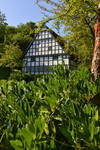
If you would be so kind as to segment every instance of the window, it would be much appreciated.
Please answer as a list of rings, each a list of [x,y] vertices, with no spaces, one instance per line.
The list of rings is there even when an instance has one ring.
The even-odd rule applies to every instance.
[[[52,46],[52,50],[55,50],[57,48],[53,47]]]
[[[42,72],[43,72],[43,67],[39,67],[39,71]]]
[[[42,35],[42,39],[44,39],[44,35]]]
[[[65,64],[68,64],[68,59],[64,59]]]
[[[51,43],[49,43],[49,46],[51,46]]]
[[[48,61],[43,63],[45,64],[44,65],[48,66]]]
[[[35,66],[35,62],[33,62],[32,61],[31,66]]]
[[[31,54],[32,50],[31,47],[29,51]]]
[[[41,36],[39,36],[39,39],[41,39]]]
[[[46,43],[45,45],[47,48],[48,44],[48,43]]]
[[[38,36],[36,36],[36,39],[38,39]]]
[[[51,54],[51,51],[49,51],[49,54]]]
[[[33,48],[35,48],[35,45],[33,45]]]
[[[28,61],[27,66],[30,66],[30,62],[29,63]]]
[[[57,45],[58,45],[57,41],[56,44]]]
[[[48,51],[45,51],[45,54],[48,54]]]
[[[53,60],[58,59],[58,56],[53,56]]]
[[[59,53],[62,53],[62,50],[59,50]]]
[[[39,66],[39,62],[36,62],[36,66]]]
[[[45,38],[48,38],[48,35],[46,35]]]
[[[44,55],[44,52],[42,52],[42,55]]]
[[[52,39],[49,39],[49,42],[52,42]]]
[[[49,34],[49,39],[51,36],[51,34]]]
[[[33,49],[33,52],[35,52],[35,49]]]
[[[55,43],[52,43],[53,46],[55,46]]]
[[[43,74],[43,72],[40,72],[40,74]]]
[[[26,56],[29,56],[29,52],[27,52]]]
[[[48,60],[48,57],[44,57],[44,60]]]
[[[41,51],[41,47],[39,47],[39,51]]]
[[[35,57],[31,57],[31,61],[34,62],[35,61]]]
[[[26,72],[30,72],[31,68],[30,67],[26,67]]]
[[[52,55],[50,58],[49,56],[49,60],[52,60],[53,59]]]
[[[48,51],[52,51],[52,46],[49,46],[48,49]]]
[[[43,61],[43,57],[40,57],[40,61]]]
[[[49,68],[46,66],[44,66],[43,70],[44,68],[44,72],[49,72]]]
[[[39,44],[37,40],[36,43],[37,44]]]
[[[43,66],[44,62],[40,62],[40,66]]]
[[[54,65],[57,65],[57,60],[54,60]]]
[[[51,66],[52,65],[52,61],[49,61],[49,65]]]
[[[62,64],[62,60],[60,60],[59,59],[58,64]]]
[[[59,56],[58,57],[59,60],[62,59],[62,56],[61,55]]]
[[[58,54],[58,50],[56,50],[55,53]]]
[[[58,46],[56,46],[56,49],[58,49]]]
[[[31,58],[27,58],[27,61],[31,61]]]
[[[68,55],[63,55],[63,58],[68,58]]]
[[[34,60],[39,61],[39,57],[35,57],[37,58]]]
[[[39,67],[35,67],[35,71],[38,72],[39,71]]]
[[[38,55],[38,52],[36,52],[36,55]]]

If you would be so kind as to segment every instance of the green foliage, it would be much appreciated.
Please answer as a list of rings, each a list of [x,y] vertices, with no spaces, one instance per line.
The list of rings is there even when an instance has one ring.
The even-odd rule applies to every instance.
[[[7,81],[1,80],[0,83],[0,128],[1,141],[0,148],[2,150],[8,149],[9,150],[13,149],[18,150],[52,150],[78,149],[82,149],[87,150],[93,149],[95,150],[100,148],[100,109],[96,106],[95,106],[88,100],[95,95],[100,92],[100,81],[98,78],[98,82],[92,82],[90,79],[91,77],[88,69],[84,68],[73,71],[68,70],[66,67],[60,66],[59,65],[58,69],[54,68],[54,74],[43,76],[39,78],[34,82],[32,81],[27,83],[23,80],[18,82],[11,80]]]
[[[47,21],[54,20],[54,24],[53,26],[57,29],[59,29],[59,26],[61,26],[61,32],[63,29],[63,38],[65,41],[65,49],[67,53],[74,54],[74,55],[77,61],[82,65],[84,64],[85,65],[89,67],[90,67],[91,62],[93,53],[92,54],[94,43],[94,30],[93,28],[96,16],[97,16],[97,5],[98,1],[94,0],[55,0],[57,1],[49,0],[36,0],[39,6],[43,11],[45,14],[45,20]]]
[[[21,60],[22,54],[22,52],[19,48],[19,46],[16,46],[12,44],[10,45],[6,45],[4,49],[4,53],[1,54],[0,65],[2,67],[8,67],[13,68],[21,66],[21,63],[22,65],[20,58]]]
[[[32,40],[34,36],[36,27],[35,23],[31,22],[27,22],[29,23],[23,24],[18,25],[17,29],[16,27],[7,26],[6,28],[5,39],[5,43],[8,44],[13,44],[11,43],[18,45],[23,52],[25,52],[27,48]]]
[[[6,21],[5,23],[6,19],[6,18],[4,14],[2,14],[1,10],[0,13],[0,44],[4,42],[5,34],[5,29],[7,25]]]
[[[7,80],[10,75],[11,71],[11,68],[5,67],[0,67],[0,80],[4,79]]]
[[[17,27],[7,26],[7,23],[5,22],[6,18],[5,20],[5,15],[0,12],[0,65],[1,67],[5,67],[16,68],[21,67],[22,63],[21,63],[20,59],[27,49],[35,34],[35,31],[36,27],[35,23],[31,22],[29,22],[25,24],[21,24]]]
[[[13,69],[8,78],[8,80],[22,81],[23,80],[27,82],[34,81],[38,80],[36,79],[42,76],[40,75],[35,75],[27,73],[23,73],[21,70]]]
[[[13,36],[11,40],[13,40],[11,41],[20,46],[20,49],[24,52],[27,48],[32,40],[32,39],[33,38],[28,35],[24,35],[26,34],[20,32],[14,35]]]

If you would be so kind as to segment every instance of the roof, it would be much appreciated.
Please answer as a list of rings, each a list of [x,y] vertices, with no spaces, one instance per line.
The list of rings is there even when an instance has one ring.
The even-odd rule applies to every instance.
[[[62,38],[62,37],[57,34],[51,29],[49,28],[45,25],[43,25],[39,31],[38,32],[38,33],[37,32],[32,41],[26,50],[24,54],[22,59],[23,59],[29,48],[31,46],[37,35],[37,33],[38,35],[41,31],[49,31],[57,42],[58,42],[63,49],[65,49],[65,42]],[[70,55],[72,60],[73,59],[74,59],[73,55]]]

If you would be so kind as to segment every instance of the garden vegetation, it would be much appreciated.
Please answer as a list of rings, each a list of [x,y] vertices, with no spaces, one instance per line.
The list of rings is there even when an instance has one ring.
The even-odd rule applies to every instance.
[[[10,80],[9,81],[3,80],[0,81],[0,136],[1,134],[0,143],[1,141],[0,148],[2,150],[54,150],[63,150],[67,149],[72,150],[100,150],[100,108],[92,103],[90,99],[99,93],[100,89],[100,81],[99,79],[93,82],[91,79],[91,75],[88,69],[84,68],[78,69],[74,71],[69,70],[66,66],[60,65],[59,67],[52,70],[54,73],[50,75],[46,75],[37,78],[37,80],[29,82],[25,82],[25,80],[20,81]]]

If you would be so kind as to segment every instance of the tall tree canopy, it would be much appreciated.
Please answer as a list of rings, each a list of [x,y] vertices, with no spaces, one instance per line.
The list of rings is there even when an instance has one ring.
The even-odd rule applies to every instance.
[[[13,44],[11,43],[18,45],[19,45],[20,49],[24,52],[27,48],[34,36],[36,27],[35,23],[31,22],[29,22],[25,24],[21,24],[16,27],[8,26],[6,28],[5,43],[8,44]]]
[[[16,46],[12,44],[10,45],[6,45],[4,48],[4,53],[1,54],[0,65],[0,67],[6,67],[15,68],[21,66],[22,63],[21,62],[22,52],[19,47],[20,46]]]
[[[0,43],[4,41],[4,40],[5,27],[7,26],[6,19],[5,15],[1,13],[1,10],[0,12]]]
[[[0,67],[8,67],[12,68],[21,67],[21,62],[20,60],[23,54],[26,50],[28,46],[32,40],[35,34],[35,31],[36,27],[35,23],[31,22],[29,22],[25,24],[21,24],[16,27],[6,25],[8,24],[6,23],[5,22],[5,15],[1,13],[0,14]]]
[[[4,41],[5,35],[5,29],[7,25],[6,20],[5,14],[3,14],[0,10],[0,46],[1,48]]]
[[[64,29],[64,38],[66,42],[65,47],[66,47],[66,51],[70,53],[70,54],[74,54],[78,61],[82,63],[80,64],[84,64],[89,66],[91,63],[93,52],[94,34],[93,24],[94,24],[95,17],[97,13],[97,5],[98,1],[94,0],[53,0],[37,0],[37,2],[40,8],[44,11],[45,11],[45,21],[54,20],[55,25],[57,28],[59,21],[59,24],[63,25]],[[46,6],[45,4],[46,2]]]

